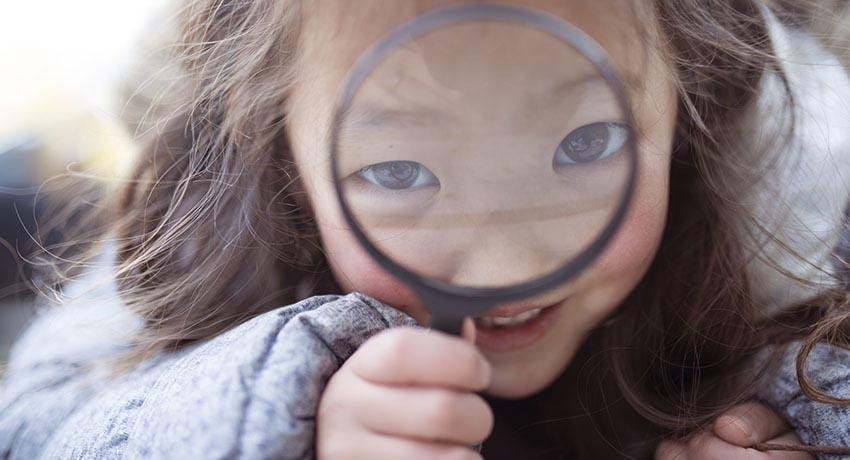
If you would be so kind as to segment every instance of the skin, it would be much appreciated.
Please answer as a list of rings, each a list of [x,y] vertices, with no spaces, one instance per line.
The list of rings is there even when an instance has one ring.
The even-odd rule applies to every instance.
[[[649,61],[645,64],[634,58],[635,37],[620,33],[625,27],[608,20],[601,2],[529,2],[528,4],[553,12],[579,26],[604,46],[628,75],[645,75],[644,91],[635,95],[635,114],[644,132],[640,147],[640,174],[632,207],[619,233],[598,260],[577,280],[529,302],[549,304],[571,297],[558,322],[546,337],[531,347],[507,353],[485,353],[494,368],[494,382],[488,391],[497,397],[521,398],[539,391],[563,371],[587,333],[615,308],[637,284],[647,270],[658,247],[666,216],[669,162],[676,111],[675,91],[657,55],[648,53],[642,47],[636,51]],[[340,214],[328,172],[326,132],[335,102],[335,97],[351,64],[366,47],[390,28],[441,2],[405,1],[396,9],[377,8],[380,2],[358,2],[358,8],[334,8],[335,2],[322,3],[306,13],[303,55],[323,58],[302,60],[303,75],[293,97],[288,126],[294,152],[315,211],[324,245],[336,277],[346,290],[363,292],[409,313],[422,323],[427,323],[427,312],[407,288],[375,264],[354,239]],[[505,265],[507,257],[503,257],[494,246],[489,249],[493,263]],[[341,19],[353,15],[361,15],[369,21]],[[336,25],[332,27],[310,27],[311,22]],[[352,27],[348,24],[369,24],[369,27]]]
[[[363,345],[329,382],[319,408],[318,458],[479,458],[465,446],[488,438],[494,416],[476,390],[501,398],[523,398],[542,390],[564,371],[587,334],[617,307],[645,274],[658,248],[666,216],[671,145],[675,126],[677,97],[663,53],[650,46],[654,31],[640,37],[629,14],[617,15],[607,1],[528,1],[516,2],[545,10],[576,24],[604,47],[627,82],[639,134],[639,175],[633,203],[621,229],[599,258],[579,278],[528,302],[543,305],[562,302],[562,312],[545,336],[531,346],[504,352],[476,349],[472,321],[465,323],[466,340],[426,331],[401,328],[379,334]],[[362,0],[355,9],[349,2],[314,2],[303,8],[300,74],[289,102],[287,128],[292,148],[316,216],[324,247],[337,280],[346,291],[360,291],[408,313],[425,325],[428,313],[408,288],[377,266],[358,244],[342,219],[328,172],[328,131],[338,92],[356,58],[385,32],[424,11],[453,2],[398,0],[391,9],[379,0]],[[426,106],[461,129],[442,128],[437,151],[461,149],[478,126],[471,121],[484,119],[483,127],[498,126],[473,139],[495,140],[489,154],[509,158],[497,149],[506,144],[492,135],[510,129],[531,133],[533,139],[546,139],[552,129],[545,126],[552,117],[541,117],[530,124],[521,118],[499,127],[508,111],[487,95],[473,95],[478,82],[494,80],[511,108],[524,105],[533,95],[514,96],[509,84],[536,78],[528,87],[550,87],[552,72],[539,71],[546,62],[518,48],[516,69],[532,71],[484,81],[475,70],[500,64],[472,48],[460,63],[434,56],[441,48],[438,37],[407,54],[397,54],[363,87],[363,107],[378,105],[388,114],[410,106]],[[509,245],[491,235],[512,235],[508,230],[487,233],[487,225],[477,221],[474,232],[457,228],[418,233],[416,243],[398,243],[386,221],[390,206],[380,207],[380,201],[367,197],[359,199],[377,222],[373,236],[388,242],[385,250],[440,269],[429,276],[451,273],[449,281],[465,284],[509,283],[543,273],[553,264],[543,256],[554,251],[536,250],[525,241],[533,240],[545,248],[557,242],[541,225],[535,238],[513,238]],[[782,435],[788,428],[769,410],[754,423],[765,429],[745,438],[723,426],[703,436],[709,441],[661,444],[657,458],[695,458],[727,447],[741,452],[757,438]],[[602,200],[592,211],[561,217],[560,226],[591,227],[612,208]],[[408,130],[402,135],[387,134],[384,123],[372,123],[367,139],[390,147],[418,135]],[[499,181],[497,162],[469,156],[470,166],[454,168]],[[343,142],[354,160],[345,173],[354,172],[364,165],[394,158],[363,160],[357,136]],[[512,198],[531,200],[515,193],[497,197],[479,195],[474,203],[490,210]],[[542,55],[547,45],[518,38],[503,44],[503,48],[530,46]],[[430,164],[440,175],[443,194],[452,191],[451,169]],[[610,117],[596,100],[589,107],[572,111]],[[466,66],[472,77],[456,70],[470,59],[481,59],[481,66]],[[455,43],[471,43],[487,30],[469,30],[470,38]],[[468,97],[460,104],[448,102],[455,93]],[[535,113],[546,113],[547,106],[535,106]],[[393,213],[394,223],[410,223]],[[728,458],[810,458],[808,457],[737,457]],[[576,103],[578,91],[564,100]],[[454,245],[465,250],[436,250]],[[482,279],[482,267],[494,267]],[[749,412],[743,411],[734,420],[744,420]],[[536,189],[532,196],[551,195]],[[476,192],[465,190],[457,195],[467,196]],[[541,255],[522,258],[516,253]]]

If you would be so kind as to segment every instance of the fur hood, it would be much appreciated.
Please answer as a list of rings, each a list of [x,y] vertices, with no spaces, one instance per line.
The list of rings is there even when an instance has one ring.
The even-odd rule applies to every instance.
[[[781,145],[774,160],[752,159],[751,166],[769,169],[764,179],[755,186],[741,184],[740,202],[757,220],[740,224],[750,261],[747,268],[752,284],[752,293],[759,303],[768,307],[768,316],[814,296],[835,284],[836,262],[832,251],[842,242],[844,212],[850,193],[850,81],[842,64],[810,35],[782,24],[768,11],[769,27],[775,50],[780,59],[794,102],[794,136]],[[777,74],[767,74],[763,81],[761,95],[753,108],[752,144],[775,141],[764,136],[781,121],[785,87]],[[793,278],[805,279],[809,283],[801,283]],[[748,152],[764,151],[751,147]]]

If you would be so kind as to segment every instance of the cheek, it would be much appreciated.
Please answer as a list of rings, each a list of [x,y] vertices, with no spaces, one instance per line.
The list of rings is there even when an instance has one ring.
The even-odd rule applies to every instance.
[[[644,155],[639,174],[632,203],[617,233],[596,262],[594,271],[606,279],[606,284],[615,283],[631,290],[648,269],[660,244],[666,221],[669,183],[669,155]]]
[[[597,265],[598,269],[609,274],[620,274],[638,271],[642,272],[650,263],[659,245],[665,224],[667,205],[666,194],[654,194],[650,196],[638,197],[630,209],[618,232],[600,256]]]
[[[665,224],[667,207],[666,180],[660,177],[656,187],[643,186],[637,195],[618,232],[594,264],[578,282],[578,286],[571,323],[562,326],[573,334],[580,335],[591,328],[617,308],[640,281],[648,270],[658,249]]]
[[[427,324],[427,312],[418,302],[413,294],[406,285],[398,280],[378,265],[363,249],[351,233],[337,225],[320,225],[323,242],[332,269],[336,279],[345,292],[359,292],[369,296],[411,315],[421,324]]]
[[[288,128],[288,132],[296,160],[313,209],[314,209],[323,247],[336,280],[344,292],[360,292],[411,315],[421,324],[427,324],[428,312],[417,302],[416,298],[406,286],[384,270],[365,252],[346,225],[339,209],[333,187],[328,176],[329,165],[320,153],[326,151],[321,139],[320,123],[298,122],[316,120],[319,115],[295,104]],[[313,104],[312,111],[319,104]]]
[[[676,103],[675,91],[669,88],[652,91],[640,105],[645,109],[638,117],[647,137],[639,146],[639,167],[633,200],[626,216],[619,230],[598,260],[597,267],[602,271],[631,279],[635,276],[642,277],[652,260],[660,244],[666,221],[669,196],[669,181],[671,154],[676,113]]]

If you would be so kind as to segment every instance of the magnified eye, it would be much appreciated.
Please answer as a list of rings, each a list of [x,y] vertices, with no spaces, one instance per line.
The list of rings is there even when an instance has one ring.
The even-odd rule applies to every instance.
[[[391,161],[370,165],[362,168],[355,174],[374,185],[387,189],[394,190],[405,190],[428,186],[439,185],[439,181],[435,175],[425,167],[419,163],[410,161]]]
[[[557,166],[568,164],[579,164],[592,162],[609,156],[619,151],[629,138],[629,129],[627,125],[619,123],[600,122],[583,126],[573,131],[562,140],[556,152],[553,164]]]

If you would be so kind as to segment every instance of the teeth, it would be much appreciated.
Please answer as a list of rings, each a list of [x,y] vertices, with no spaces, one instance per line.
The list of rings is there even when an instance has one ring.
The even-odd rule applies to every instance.
[[[538,316],[543,309],[535,309],[533,310],[529,310],[512,317],[477,317],[474,319],[476,323],[484,327],[508,327],[520,325],[530,321]]]

